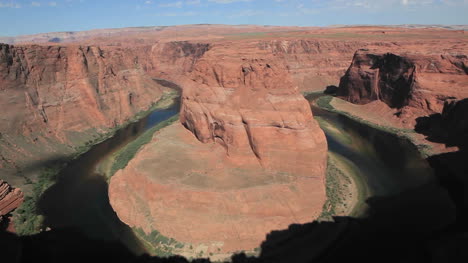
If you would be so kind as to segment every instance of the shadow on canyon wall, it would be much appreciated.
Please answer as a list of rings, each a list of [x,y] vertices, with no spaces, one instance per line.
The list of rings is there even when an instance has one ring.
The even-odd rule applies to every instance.
[[[32,172],[40,171],[45,168],[52,168],[60,165],[69,161],[73,158],[73,155],[60,155],[56,154],[58,155],[49,156],[47,159],[35,161],[32,161],[28,163],[21,167],[22,168],[17,167],[17,175],[26,174],[28,174]]]
[[[327,86],[325,90],[323,92],[324,94],[331,95],[335,95],[337,93],[338,89],[338,87],[334,85],[330,85],[328,86]]]
[[[464,99],[457,101],[450,101],[446,102],[442,113],[435,114],[425,117],[418,118],[415,128],[416,131],[426,136],[426,139],[433,142],[442,143],[449,147],[457,147],[459,151],[450,152],[432,156],[428,158],[428,161],[436,173],[441,185],[447,189],[451,197],[457,208],[457,220],[456,227],[463,231],[468,231],[468,132],[468,99]]]

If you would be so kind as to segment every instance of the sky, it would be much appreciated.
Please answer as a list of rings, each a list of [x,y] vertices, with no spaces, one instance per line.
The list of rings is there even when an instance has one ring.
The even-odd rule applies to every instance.
[[[468,24],[468,0],[323,0],[56,0],[52,1],[48,0],[0,0],[0,36],[10,36],[39,33],[66,31],[77,31],[101,28],[117,28],[124,27],[193,24],[248,24],[298,26],[315,26],[369,24],[385,25],[406,24]]]

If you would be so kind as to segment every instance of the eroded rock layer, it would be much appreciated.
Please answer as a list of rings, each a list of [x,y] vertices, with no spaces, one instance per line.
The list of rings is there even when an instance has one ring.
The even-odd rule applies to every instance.
[[[392,108],[398,109],[397,115],[405,122],[407,127],[414,128],[417,117],[442,112],[444,104],[448,99],[460,99],[468,97],[468,49],[463,44],[458,47],[451,47],[448,51],[435,47],[421,46],[419,51],[397,50],[391,49],[369,50],[365,49],[357,51],[348,70],[341,80],[337,95],[353,103],[364,104],[377,100],[382,101]]]
[[[2,180],[0,180],[0,221],[1,221],[3,217],[7,215],[11,212],[17,208],[22,204],[24,195],[23,194],[20,189],[17,188],[13,189],[9,184]]]
[[[13,46],[0,44],[0,104],[3,110],[1,117],[0,136],[0,155],[3,168],[12,168],[15,174],[29,168],[37,169],[41,163],[56,160],[76,151],[73,147],[94,139],[97,134],[124,123],[140,111],[146,109],[160,98],[163,88],[144,72],[137,59],[130,50],[87,46]]]
[[[184,88],[181,111],[181,122],[202,142],[217,142],[225,148],[227,154],[232,160],[257,159],[265,169],[311,175],[316,173],[319,177],[323,171],[323,165],[319,167],[312,166],[310,162],[316,159],[322,160],[324,156],[316,156],[317,150],[322,151],[317,145],[324,143],[325,139],[318,125],[313,119],[309,105],[293,84],[284,66],[270,61],[266,55],[264,59],[230,57],[222,46],[218,50],[215,46],[200,60],[192,73],[194,83]]]

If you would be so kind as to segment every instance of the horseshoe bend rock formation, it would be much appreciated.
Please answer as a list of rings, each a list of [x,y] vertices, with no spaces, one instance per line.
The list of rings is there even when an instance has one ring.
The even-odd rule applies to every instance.
[[[324,134],[313,117],[309,105],[292,84],[285,68],[266,59],[256,59],[243,54],[231,56],[232,49],[214,45],[197,63],[189,74],[191,81],[184,82],[180,119],[182,124],[173,125],[157,133],[150,142],[131,160],[126,168],[117,172],[111,179],[109,190],[111,204],[121,220],[133,227],[142,227],[146,233],[157,230],[165,236],[196,246],[204,246],[207,252],[215,253],[254,249],[260,245],[269,231],[287,228],[290,224],[310,222],[320,214],[325,198],[324,178],[326,166],[327,146]]]
[[[446,101],[450,99],[462,99],[468,97],[468,46],[463,43],[459,43],[455,46],[441,48],[435,45],[429,46],[421,45],[412,50],[378,49],[362,49],[357,51],[347,72],[341,79],[337,95],[351,102],[359,104],[365,104],[376,100],[380,100],[392,108],[396,109],[395,115],[400,117],[406,127],[414,128],[417,117],[441,112]]]

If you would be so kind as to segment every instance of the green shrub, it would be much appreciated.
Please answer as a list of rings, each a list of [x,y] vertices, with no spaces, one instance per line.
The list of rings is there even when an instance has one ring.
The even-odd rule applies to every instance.
[[[43,224],[44,217],[40,215],[37,209],[37,204],[41,195],[52,185],[55,183],[56,177],[61,169],[61,165],[57,165],[45,168],[40,174],[37,183],[34,184],[32,194],[31,196],[26,196],[23,203],[17,210],[15,214],[14,221],[16,230],[19,235],[30,235],[34,234],[39,233]]]
[[[117,153],[111,168],[110,175],[111,177],[118,170],[125,168],[130,160],[134,158],[135,155],[139,150],[142,146],[150,142],[155,132],[173,123],[178,120],[179,116],[178,114],[166,120],[161,122],[145,132],[133,141],[128,144],[121,150]]]
[[[320,96],[322,97],[318,98],[316,102],[319,107],[330,111],[332,111],[335,109],[331,106],[330,102],[332,101],[333,97],[328,95],[324,96]]]
[[[169,256],[173,255],[172,251],[174,247],[179,249],[184,247],[184,245],[177,241],[172,238],[169,238],[163,235],[156,230],[153,230],[151,233],[147,234],[140,228],[133,228],[134,232],[136,233],[138,237],[149,244],[149,248],[154,251],[157,256]]]

